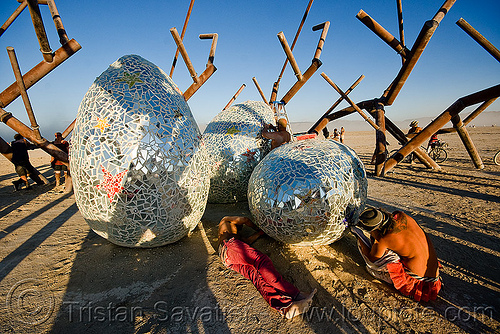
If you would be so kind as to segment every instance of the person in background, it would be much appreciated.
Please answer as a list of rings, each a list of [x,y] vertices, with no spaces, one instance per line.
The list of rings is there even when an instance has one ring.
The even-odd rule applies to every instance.
[[[29,157],[28,150],[31,150],[37,148],[37,146],[33,144],[29,144],[26,140],[21,134],[17,133],[14,137],[14,141],[11,142],[12,154],[12,158],[11,162],[14,164],[16,173],[18,174],[19,178],[18,180],[12,182],[14,186],[15,192],[21,189],[24,184],[26,189],[31,189],[27,176],[29,176],[33,179],[38,183],[39,177],[38,177],[35,169],[30,162]]]
[[[339,141],[339,133],[337,129],[336,128],[334,129],[333,140]]]
[[[52,157],[51,160],[51,165],[55,172],[55,179],[56,183],[55,185],[56,187],[60,186],[61,182],[61,173],[63,172],[66,180],[69,174],[69,170],[66,164]],[[52,143],[64,152],[68,154],[69,152],[69,143],[63,139],[61,132],[55,132],[55,139]]]
[[[341,127],[340,134],[340,142],[343,143],[344,143],[345,134],[345,130],[344,127]]]

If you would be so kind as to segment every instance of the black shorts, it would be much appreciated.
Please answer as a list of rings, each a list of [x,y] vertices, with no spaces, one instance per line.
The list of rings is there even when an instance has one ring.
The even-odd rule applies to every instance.
[[[55,171],[67,171],[68,169],[66,165],[54,165],[54,167],[53,167]]]

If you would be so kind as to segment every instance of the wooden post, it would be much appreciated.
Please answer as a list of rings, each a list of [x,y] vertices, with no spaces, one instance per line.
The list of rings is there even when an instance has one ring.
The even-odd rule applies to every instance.
[[[40,49],[43,55],[44,60],[49,63],[53,61],[53,52],[50,47],[41,15],[37,0],[26,0],[30,13],[36,34],[40,45]]]
[[[312,5],[313,0],[310,0],[307,7],[302,19],[302,20],[296,33],[290,49],[292,52],[297,41],[310,9]],[[275,86],[278,86],[283,74],[286,67],[288,60],[288,56],[285,60],[284,64],[281,71],[275,84],[278,84]]]
[[[54,0],[48,0],[47,3],[48,6],[57,31],[58,32],[59,40],[61,44],[62,45],[66,44],[69,40],[66,31],[64,27],[56,6]]]
[[[42,139],[39,129],[39,125],[37,124],[35,116],[28,96],[19,65],[16,56],[15,51],[13,47],[7,47],[7,49],[11,64],[15,75],[16,81],[19,87],[19,90],[29,118],[31,123],[31,128],[32,128],[37,139],[40,140]]]
[[[23,1],[13,13],[0,28],[0,37],[13,22],[26,7],[27,6],[27,2],[25,1]]]
[[[379,130],[379,126],[374,123],[354,102],[329,78],[323,71],[321,75],[344,99],[357,111],[374,129]]]
[[[181,38],[178,33],[175,27],[174,27],[170,29],[170,31],[178,48],[190,74],[195,84],[199,81],[197,74],[190,60]]]
[[[280,101],[283,105],[287,104],[290,100],[300,89],[309,79],[317,70],[322,64],[319,58],[321,54],[325,39],[331,22],[327,21],[323,23],[318,25],[317,25],[312,28],[313,31],[322,30],[322,31],[315,53],[312,63],[308,69],[304,73],[301,79],[296,82],[285,95]],[[277,83],[275,83],[275,87],[273,87],[273,96],[275,89],[277,93]],[[290,63],[292,61],[289,59]]]
[[[343,99],[343,97],[339,97],[334,103],[318,120],[308,131],[308,133],[311,133],[316,132],[317,134],[325,127],[328,122],[324,123],[323,120],[332,111],[340,104]],[[361,75],[349,88],[345,93],[347,95],[363,80],[364,76],[365,75]],[[321,127],[319,127],[320,124],[325,124]]]
[[[0,137],[0,153],[10,161],[11,161],[12,157],[12,149],[10,145]]]
[[[62,134],[62,138],[64,139],[71,133],[74,128],[76,122],[76,118],[63,132]]]
[[[463,120],[463,125],[465,126],[468,124],[475,118],[483,111],[488,107],[496,100],[497,100],[497,97],[494,98],[484,102]],[[439,134],[456,132],[456,130],[453,126],[452,128],[445,128],[441,129],[436,133]]]
[[[293,70],[295,74],[295,75],[299,81],[302,80],[302,75],[294,57],[292,51],[289,46],[283,33],[284,32],[279,32],[277,35],[280,42],[283,48]]]
[[[395,79],[391,84],[385,97],[386,97],[384,105],[392,105],[392,104],[399,93],[411,72],[425,49],[433,34],[439,25],[439,23],[455,2],[455,0],[447,0],[436,14],[433,19],[425,23],[411,50],[410,55],[406,60]]]
[[[462,29],[478,43],[498,61],[500,62],[500,51],[491,43],[476,30],[466,21],[462,17],[455,23]]]
[[[260,95],[264,102],[264,103],[268,104],[268,101],[267,101],[263,92],[255,77],[253,77],[252,80],[254,83]]]
[[[360,21],[364,24],[378,36],[392,48],[405,59],[407,56],[407,51],[405,47],[391,34],[373,19],[366,13],[361,9],[356,16]]]
[[[38,64],[29,71],[23,75],[23,80],[24,84],[27,90],[46,75],[76,52],[82,48],[73,38],[69,42],[59,48],[55,53],[53,61],[50,63],[43,61]],[[0,107],[5,107],[8,105],[20,95],[20,90],[16,81],[0,93]]]
[[[193,78],[194,82],[184,93],[183,95],[186,101],[204,84],[217,69],[213,64],[214,56],[218,38],[218,33],[212,33],[210,34],[200,34],[199,37],[201,39],[212,39],[212,42],[206,67],[205,71],[198,77]],[[192,68],[189,58],[185,49],[183,45],[180,48],[183,59],[188,61],[187,66]],[[178,35],[174,27],[170,30],[174,29],[178,38]],[[176,42],[180,40],[175,37],[173,38],[176,39]],[[197,75],[193,68],[194,75]],[[185,57],[183,56],[185,52]]]
[[[222,110],[226,110],[236,99],[237,97],[246,86],[247,85],[243,84],[242,85],[238,90],[233,96],[227,104]]]
[[[458,114],[451,118],[453,125],[457,132],[474,164],[477,169],[484,169],[484,165],[474,144],[471,139],[469,134],[461,120]]]
[[[182,41],[184,37],[187,26],[192,10],[194,3],[195,0],[191,0],[190,3],[187,14],[185,19],[180,38],[181,40]],[[180,49],[179,51],[179,47],[178,47],[175,54],[171,68],[169,76],[172,77],[177,61],[177,59]]]
[[[404,50],[405,48],[406,50],[405,45],[404,34],[403,23],[402,6],[402,2],[401,0],[397,0],[398,21],[399,32],[400,42]],[[403,65],[405,61],[405,57],[402,56],[402,63]]]
[[[387,156],[386,140],[385,127],[385,113],[383,104],[377,103],[377,108],[374,112],[376,113],[377,125],[380,127],[376,131],[375,167],[375,172],[376,176],[383,176],[384,172],[383,171],[384,164]]]

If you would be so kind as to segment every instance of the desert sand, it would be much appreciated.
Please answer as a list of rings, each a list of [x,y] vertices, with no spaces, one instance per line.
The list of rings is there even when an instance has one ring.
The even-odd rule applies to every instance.
[[[485,166],[482,170],[475,169],[457,134],[440,135],[448,144],[449,159],[442,164],[442,173],[426,169],[422,164],[400,164],[386,178],[375,177],[369,163],[374,146],[373,131],[346,133],[346,144],[355,150],[364,163],[368,173],[368,205],[385,207],[390,210],[401,209],[415,218],[432,240],[443,268],[441,274],[444,285],[436,302],[419,303],[401,295],[391,286],[372,278],[366,271],[353,236],[348,234],[337,242],[326,246],[300,247],[283,244],[265,236],[255,242],[254,247],[269,255],[280,273],[302,291],[318,290],[309,313],[287,321],[268,306],[251,283],[240,275],[224,267],[215,252],[217,223],[225,215],[250,215],[246,202],[232,205],[208,205],[198,228],[189,236],[174,244],[152,249],[135,249],[116,246],[94,233],[81,217],[72,194],[55,192],[53,184],[15,192],[11,183],[16,177],[12,163],[0,158],[0,333],[269,333],[500,333],[500,167],[492,163],[493,156],[500,148],[500,127],[476,127],[469,130]],[[54,180],[47,153],[37,150],[30,153],[32,162],[50,181]],[[397,148],[396,140],[389,137],[390,149]]]

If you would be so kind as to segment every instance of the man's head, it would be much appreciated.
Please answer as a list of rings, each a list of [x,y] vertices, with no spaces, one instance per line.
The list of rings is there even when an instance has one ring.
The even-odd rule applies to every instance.
[[[287,122],[285,118],[281,118],[277,121],[278,129],[280,129],[285,130],[287,125]]]
[[[21,134],[17,133],[14,135],[14,138],[16,141],[24,138],[23,137]]]
[[[410,124],[410,127],[416,127],[417,126],[419,122],[417,120],[413,120]]]
[[[58,132],[55,133],[55,138],[62,138],[62,133]]]
[[[377,228],[379,228],[387,222],[388,222],[390,217],[388,213],[387,213],[382,210],[371,207],[367,207],[361,214],[359,218],[359,226],[367,231],[371,231]]]

